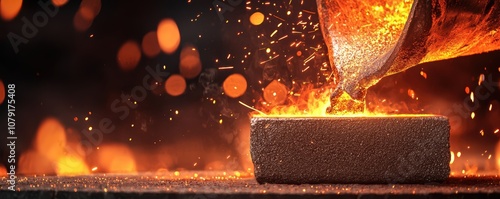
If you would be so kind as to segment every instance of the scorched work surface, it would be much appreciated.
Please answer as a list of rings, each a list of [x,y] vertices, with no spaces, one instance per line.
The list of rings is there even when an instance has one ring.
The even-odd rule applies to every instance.
[[[193,198],[197,199],[214,198],[330,198],[331,196],[343,198],[500,198],[500,176],[482,176],[452,177],[442,183],[418,184],[311,184],[296,185],[274,184],[260,184],[251,176],[242,173],[239,178],[232,172],[226,172],[225,176],[223,172],[190,171],[177,173],[171,172],[159,175],[153,174],[125,174],[121,175],[113,174],[96,174],[80,176],[41,176],[19,177],[15,192],[7,190],[6,178],[1,178],[0,195],[1,199],[18,198],[117,198]]]

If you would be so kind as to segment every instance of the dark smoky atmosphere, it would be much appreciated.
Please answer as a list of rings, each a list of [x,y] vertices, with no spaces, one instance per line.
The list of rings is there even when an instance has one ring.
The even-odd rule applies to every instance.
[[[2,129],[0,153],[0,176],[5,176],[11,165],[15,165],[16,175],[70,175],[107,173],[174,172],[176,176],[187,170],[228,171],[235,176],[253,176],[253,166],[250,154],[250,118],[254,115],[305,115],[318,112],[325,113],[330,105],[329,91],[338,84],[337,68],[331,66],[328,49],[321,28],[316,1],[296,0],[284,1],[238,0],[112,1],[88,0],[45,0],[31,1],[1,0],[0,9],[1,18],[0,101],[0,124]],[[498,174],[500,167],[500,50],[471,55],[445,58],[417,65],[399,73],[384,77],[366,92],[365,114],[434,114],[448,116],[450,124],[451,174]],[[10,143],[15,140],[15,157],[10,156],[12,152]]]

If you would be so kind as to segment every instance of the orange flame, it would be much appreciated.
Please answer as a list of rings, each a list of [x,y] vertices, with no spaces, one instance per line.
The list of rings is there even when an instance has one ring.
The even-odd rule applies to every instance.
[[[379,111],[375,113],[364,112],[362,108],[365,103],[353,100],[345,91],[335,102],[335,109],[332,110],[330,97],[331,93],[331,87],[314,88],[312,85],[306,85],[298,92],[289,91],[285,86],[277,81],[273,81],[264,89],[263,94],[264,101],[258,104],[258,108],[260,112],[252,114],[255,116],[262,117],[266,116],[275,117],[299,117],[306,116],[310,117],[339,116],[374,116],[385,115],[385,112]]]
[[[270,86],[277,88],[275,89],[271,88],[271,90],[281,90],[283,89],[278,89],[282,84],[279,86],[272,86],[272,82],[264,91],[264,97],[267,101],[261,103],[262,108],[264,113],[269,116],[303,116],[310,115],[321,116],[325,116],[327,108],[330,106],[330,99],[329,97],[330,93],[330,89],[314,89],[310,87],[305,88],[303,92],[299,95],[292,95],[288,92],[284,93],[273,91],[268,91]],[[280,104],[286,102],[284,101],[289,101],[284,105],[279,105]],[[266,91],[268,94],[271,97],[266,97]],[[278,100],[278,105],[272,104],[277,102]],[[278,98],[282,99],[276,100]]]

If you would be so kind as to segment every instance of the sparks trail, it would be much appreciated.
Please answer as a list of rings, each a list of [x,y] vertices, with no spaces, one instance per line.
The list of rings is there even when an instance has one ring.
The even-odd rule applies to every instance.
[[[239,103],[240,104],[247,108],[248,108],[259,113],[263,115],[267,115],[265,113],[250,106],[240,101],[238,101]]]
[[[310,9],[317,6],[314,2],[294,1],[288,1],[279,3],[261,2],[259,9],[255,9],[255,13],[260,12],[266,16],[264,23],[260,24],[258,28],[255,28],[258,41],[255,43],[259,49],[265,49],[266,54],[260,57],[256,57],[259,65],[266,64],[266,70],[263,70],[265,79],[258,81],[262,92],[266,97],[260,98],[256,105],[256,109],[263,110],[270,110],[274,106],[292,106],[296,99],[290,99],[301,95],[301,91],[308,93],[303,87],[318,88],[330,84],[327,79],[332,73],[331,69],[328,65],[327,53],[324,42],[317,38],[321,38],[321,32],[319,31],[319,25],[318,14]],[[269,84],[275,80],[281,81],[270,88]],[[255,26],[251,26],[250,31],[254,31]],[[249,6],[251,11],[255,8]],[[265,77],[273,77],[269,80]],[[256,66],[260,68],[263,66]]]

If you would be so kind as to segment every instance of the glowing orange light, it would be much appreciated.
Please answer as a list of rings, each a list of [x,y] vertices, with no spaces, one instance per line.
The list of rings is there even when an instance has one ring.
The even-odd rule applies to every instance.
[[[0,80],[0,104],[2,104],[4,102],[5,98],[5,93],[6,89],[5,91],[5,86],[2,80]]]
[[[156,176],[165,176],[169,174],[168,169],[164,168],[159,168],[161,169],[157,169],[157,171],[155,173]]]
[[[251,24],[255,25],[258,26],[256,25],[261,25],[263,22],[265,17],[263,13],[259,12],[257,12],[253,13],[250,17],[250,20]]]
[[[134,41],[126,41],[120,48],[117,55],[117,60],[119,65],[122,70],[127,71],[133,70],[136,67],[140,60],[141,56],[141,52],[138,43]]]
[[[250,139],[248,139],[250,136],[250,123],[243,119],[244,120],[237,120],[237,124],[236,122],[237,128],[241,130],[233,140],[233,144],[236,150],[239,155],[239,164],[240,164],[242,168],[246,168],[251,169],[247,171],[253,171],[254,167],[250,154]],[[235,168],[226,168],[226,170],[230,170]],[[229,161],[230,155],[226,157]]]
[[[85,18],[80,10],[78,10],[75,15],[73,19],[73,23],[75,30],[80,31],[78,32],[83,32],[87,30],[92,25],[93,21],[93,20]]]
[[[174,96],[178,96],[184,93],[187,85],[185,80],[182,76],[174,74],[175,75],[172,75],[166,80],[165,85],[165,90],[169,95]]]
[[[265,110],[266,114],[260,111],[256,111],[261,115],[276,116],[282,116],[284,115],[292,117],[295,116],[302,116],[306,115],[311,116],[326,116],[326,110],[330,105],[330,98],[329,100],[330,93],[330,89],[315,89],[310,86],[305,86],[300,93],[301,94],[296,95],[294,94],[289,96],[290,104],[286,105],[275,105],[270,102],[276,94],[269,88],[267,94],[271,99],[269,102],[264,95],[264,99],[270,104],[271,110]],[[278,90],[287,89],[280,82],[276,82],[275,86],[270,85],[274,87],[278,88]],[[266,93],[266,89],[268,89],[269,85],[264,90],[264,94]],[[262,107],[266,109],[266,106]]]
[[[81,1],[79,12],[81,12],[81,15],[84,19],[92,21],[99,13],[101,9],[101,0],[82,0],[82,3]]]
[[[499,141],[496,147],[495,157],[497,169],[499,172],[500,174],[500,141]]]
[[[98,151],[99,168],[107,172],[116,173],[133,173],[137,172],[135,159],[132,152],[129,148],[124,145],[114,144],[101,146],[99,152]]]
[[[224,93],[228,96],[232,98],[237,98],[241,96],[246,92],[247,86],[247,82],[244,76],[240,74],[236,73],[231,75],[227,77],[223,83],[223,85]]]
[[[21,9],[23,1],[21,0],[0,0],[0,12],[1,16],[5,21],[9,21],[15,18],[18,14]]]
[[[224,170],[225,168],[225,164],[220,161],[215,161],[211,162],[207,164],[206,165],[204,169],[207,170]]]
[[[69,1],[67,0],[51,0],[52,4],[59,7],[64,5]]]
[[[45,156],[41,153],[33,150],[29,150],[22,153],[19,158],[19,162],[18,166],[19,168],[18,172],[21,174],[27,175],[40,174],[45,174],[49,175],[52,174],[56,174],[56,169],[53,161],[50,160]]]
[[[35,139],[35,151],[42,152],[45,157],[52,162],[57,162],[58,158],[63,156],[65,152],[66,140],[66,134],[65,129],[61,123],[57,119],[53,118],[46,118],[40,125],[37,132]]]
[[[186,45],[182,50],[180,54],[180,62],[179,66],[180,70],[180,74],[186,78],[187,79],[192,79],[198,76],[202,69],[202,66],[199,53],[194,46],[188,45]]]
[[[85,174],[89,174],[90,172],[88,167],[86,164],[84,159],[75,155],[66,155],[64,156],[59,158],[57,162],[57,174],[60,175],[68,175]]]
[[[144,53],[147,57],[153,57],[157,56],[160,52],[160,48],[158,43],[157,32],[155,31],[151,31],[144,35],[141,46]]]
[[[6,167],[1,164],[0,165],[0,177],[3,176],[7,176],[7,172]]]
[[[286,101],[288,92],[286,86],[279,82],[279,81],[273,80],[264,90],[263,96],[266,101],[271,104],[278,105],[282,104]]]
[[[177,25],[175,21],[171,19],[163,19],[159,24],[157,30],[157,36],[159,45],[162,51],[168,54],[171,54],[176,51],[180,43],[181,36]]]

